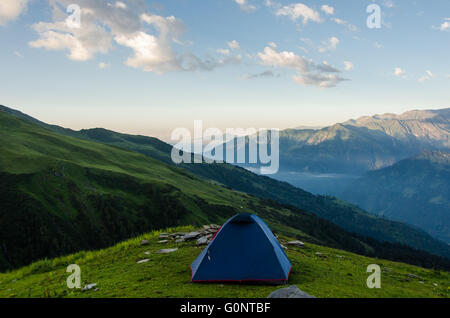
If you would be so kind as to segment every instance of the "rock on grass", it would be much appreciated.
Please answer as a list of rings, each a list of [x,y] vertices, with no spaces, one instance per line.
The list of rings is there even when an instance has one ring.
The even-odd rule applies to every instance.
[[[149,261],[149,259],[144,259],[137,261],[137,264],[145,263]]]
[[[157,253],[161,254],[165,254],[177,251],[178,249],[179,248],[174,248],[172,249],[161,249],[156,252]]]
[[[305,292],[300,290],[296,285],[291,285],[291,286],[284,288],[279,289],[269,294],[268,298],[314,298],[316,297],[312,296]]]
[[[85,287],[81,290],[84,291],[90,290],[96,287],[97,285],[96,283],[93,283],[85,285]]]

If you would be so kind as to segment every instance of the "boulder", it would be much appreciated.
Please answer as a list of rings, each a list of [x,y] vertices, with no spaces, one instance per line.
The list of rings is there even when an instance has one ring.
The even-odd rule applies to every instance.
[[[304,247],[304,243],[298,240],[294,241],[290,241],[285,244],[288,245],[289,245],[302,248]]]
[[[268,298],[314,298],[316,297],[312,296],[305,292],[300,290],[296,285],[291,285],[291,286],[284,288],[278,289],[275,291],[269,294]]]
[[[141,245],[148,245],[149,243],[149,241],[147,240],[142,240],[141,243]]]
[[[170,241],[166,240],[160,240],[162,241],[158,241],[158,243],[163,244],[163,243],[167,243]]]
[[[165,254],[177,251],[178,249],[179,248],[174,248],[172,249],[161,249],[156,252],[157,253],[161,254]]]
[[[183,236],[187,234],[188,233],[176,232],[178,233],[173,233],[169,235],[171,238],[175,238],[175,239]]]
[[[196,244],[199,245],[204,245],[208,244],[208,238],[207,236],[204,236],[200,237],[198,240],[197,238]]]
[[[180,243],[185,241],[184,238],[178,238],[180,239],[176,239],[175,242],[176,243]]]
[[[191,232],[187,234],[183,237],[186,241],[187,240],[195,239],[201,235],[201,233],[197,231],[193,231],[195,232]]]
[[[97,285],[96,283],[93,283],[85,285],[85,287],[81,290],[84,291],[90,290],[96,287]]]

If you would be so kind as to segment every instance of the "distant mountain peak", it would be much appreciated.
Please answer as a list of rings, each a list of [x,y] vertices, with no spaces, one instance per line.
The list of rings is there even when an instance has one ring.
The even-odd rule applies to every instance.
[[[344,122],[345,123],[365,122],[373,120],[424,120],[440,116],[445,118],[448,120],[450,116],[450,108],[442,108],[444,109],[428,110],[411,110],[400,114],[390,113],[378,114],[371,116],[364,116]]]
[[[450,108],[434,110],[416,110],[408,111],[399,115],[389,113],[371,116],[366,116],[344,122],[344,124],[359,127],[365,127],[371,130],[377,130],[397,139],[410,142],[416,142],[425,143],[434,148],[450,148]]]

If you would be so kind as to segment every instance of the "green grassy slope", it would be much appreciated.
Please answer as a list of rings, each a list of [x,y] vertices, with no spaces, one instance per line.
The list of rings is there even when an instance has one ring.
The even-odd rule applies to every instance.
[[[378,240],[402,244],[425,250],[433,254],[450,257],[450,246],[433,238],[423,231],[402,223],[380,218],[366,212],[355,206],[332,197],[324,196],[317,196],[295,187],[287,183],[278,181],[271,178],[258,175],[239,167],[227,164],[182,164],[177,166],[203,179],[211,180],[227,187],[263,198],[267,198],[295,206],[303,210],[309,211],[320,217],[328,220],[348,231],[352,232]],[[170,165],[174,165],[169,155],[173,147],[155,138],[124,134],[97,128],[98,129],[82,130],[78,133],[84,138],[111,145],[135,151],[162,161]],[[68,134],[74,134],[69,129]]]
[[[275,202],[261,199],[225,188],[194,176],[182,169],[168,165],[144,155],[116,147],[60,135],[22,119],[0,112],[0,247],[0,265],[2,269],[24,265],[35,259],[56,256],[84,249],[100,248],[153,229],[186,224],[198,225],[212,222],[221,223],[236,213],[244,211],[258,213],[276,230],[308,241],[362,253],[374,253],[375,248],[334,225],[311,214],[292,207],[282,206]]]
[[[49,260],[43,260],[26,267],[7,273],[0,274],[0,297],[132,297],[244,297],[248,298],[259,297],[267,297],[269,293],[284,286],[232,284],[194,284],[190,282],[190,265],[202,250],[192,242],[158,244],[158,235],[163,231],[155,231],[102,250],[84,252]],[[290,275],[289,284],[295,284],[301,289],[317,297],[439,297],[446,298],[450,297],[450,274],[446,272],[429,270],[409,265],[361,256],[346,252],[312,244],[306,244],[304,248],[289,247],[286,252],[293,266]],[[68,289],[66,283],[69,274],[65,268],[70,264],[78,264],[81,269],[82,286],[96,282],[98,290],[82,291],[78,289]],[[368,275],[366,271],[368,264],[378,264],[382,268],[380,289],[370,289],[365,285]],[[155,254],[158,249],[179,247],[178,251],[168,254]],[[194,230],[193,226],[164,230],[164,232],[173,232]],[[140,246],[142,238],[150,241],[150,245]],[[136,261],[148,258],[149,262],[138,264]],[[279,239],[288,239],[282,235]]]

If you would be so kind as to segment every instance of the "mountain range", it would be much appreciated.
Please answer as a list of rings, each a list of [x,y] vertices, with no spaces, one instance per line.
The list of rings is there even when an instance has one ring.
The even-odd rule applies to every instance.
[[[0,203],[0,242],[2,249],[0,264],[2,269],[24,265],[35,259],[55,256],[79,250],[103,247],[148,230],[186,224],[200,225],[213,222],[220,223],[237,212],[246,211],[254,212],[265,218],[275,230],[312,242],[363,254],[417,263],[421,265],[446,264],[447,260],[430,255],[419,250],[446,257],[450,257],[450,248],[422,231],[399,222],[391,221],[371,215],[355,206],[332,197],[312,195],[287,183],[254,174],[242,168],[226,164],[188,164],[176,166],[170,160],[171,146],[155,138],[122,134],[102,129],[76,131],[44,123],[10,108],[1,107],[0,116],[0,174],[0,189],[2,196]]]
[[[405,222],[423,229],[437,238],[449,242],[449,197],[450,179],[446,173],[445,162],[436,158],[450,152],[450,108],[435,110],[419,110],[409,111],[399,115],[387,114],[361,117],[317,130],[309,129],[289,129],[280,132],[280,171],[272,177],[317,194],[327,194],[336,196],[358,205],[370,212],[389,219]],[[245,166],[251,170],[255,167]]]
[[[280,154],[281,170],[286,171],[328,173],[347,173],[356,174],[389,166],[400,160],[417,154],[426,150],[435,150],[450,149],[450,108],[440,110],[412,111],[400,115],[388,114],[364,117],[316,130],[285,130],[280,133]]]

